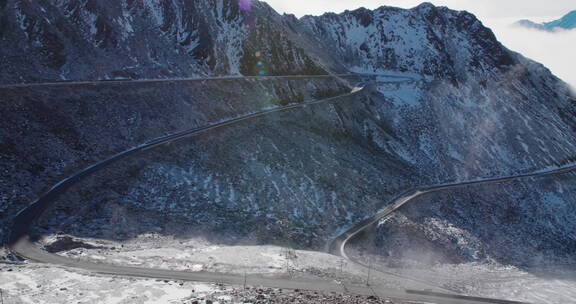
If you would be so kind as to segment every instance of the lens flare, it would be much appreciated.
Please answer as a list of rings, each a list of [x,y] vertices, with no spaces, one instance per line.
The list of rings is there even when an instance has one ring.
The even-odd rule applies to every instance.
[[[239,0],[239,6],[241,11],[251,11],[251,9],[252,5],[251,0]]]
[[[238,0],[239,9],[242,14],[243,18],[243,24],[248,27],[250,31],[256,30],[256,26],[257,18],[255,13],[252,9],[252,0]]]
[[[265,62],[264,58],[258,58],[255,63],[254,71],[260,76],[264,76],[268,75],[268,68],[266,63]],[[259,51],[258,50],[255,54],[259,57],[262,56],[261,52]]]

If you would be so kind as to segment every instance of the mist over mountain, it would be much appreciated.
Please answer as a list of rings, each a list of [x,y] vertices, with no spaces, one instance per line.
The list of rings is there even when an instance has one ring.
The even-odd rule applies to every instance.
[[[553,21],[548,22],[538,23],[526,19],[518,21],[516,24],[523,27],[540,30],[552,32],[555,30],[563,29],[566,30],[576,29],[576,9],[567,14],[561,18]]]

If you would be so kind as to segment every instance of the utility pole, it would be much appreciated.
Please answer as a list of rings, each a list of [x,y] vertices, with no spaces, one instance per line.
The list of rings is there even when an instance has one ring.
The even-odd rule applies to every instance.
[[[367,277],[366,285],[369,286],[370,286],[370,282],[369,284],[370,279],[371,263],[372,263],[371,259],[369,259],[369,263]]]
[[[283,248],[285,260],[285,266],[287,274],[289,274],[288,261],[288,259],[287,248]]]
[[[246,288],[247,279],[246,274],[246,270],[244,270],[244,291]]]
[[[220,273],[220,283],[221,287],[220,285],[221,290],[224,290],[224,282],[223,273]]]
[[[290,269],[290,254],[289,249],[287,246],[285,249],[285,258],[286,272],[288,273],[289,277],[293,277],[292,276]]]
[[[0,289],[0,296],[1,304],[4,304],[3,297],[3,291],[4,290]]]

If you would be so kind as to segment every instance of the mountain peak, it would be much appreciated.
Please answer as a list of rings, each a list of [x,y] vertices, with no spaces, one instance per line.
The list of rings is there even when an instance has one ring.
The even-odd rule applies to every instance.
[[[571,29],[576,28],[576,10],[574,10],[562,17],[560,20],[549,23],[556,27],[564,28],[567,29]]]
[[[413,73],[433,78],[461,79],[466,77],[467,71],[492,70],[505,70],[515,63],[513,56],[498,42],[491,30],[485,27],[474,15],[464,11],[457,11],[442,7],[437,7],[429,3],[424,3],[412,9],[403,9],[383,6],[374,10],[361,9],[353,11],[346,11],[340,14],[327,14],[316,17],[311,16],[301,19],[310,37],[314,37],[324,44],[326,52],[339,59],[350,71],[366,73],[382,73],[386,71],[396,71],[404,73]],[[453,43],[455,39],[466,43]]]
[[[537,23],[530,20],[524,19],[517,22],[516,25],[525,27],[535,29],[546,31],[553,31],[559,29],[563,29],[570,30],[576,28],[576,10],[573,10],[559,19],[553,21],[541,23]]]
[[[415,9],[422,10],[428,10],[436,8],[437,7],[433,4],[429,2],[424,2],[415,7]]]

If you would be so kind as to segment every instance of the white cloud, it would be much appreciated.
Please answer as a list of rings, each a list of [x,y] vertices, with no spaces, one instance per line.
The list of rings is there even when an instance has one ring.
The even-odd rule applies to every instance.
[[[488,26],[493,29],[498,38],[505,46],[545,65],[555,74],[576,87],[576,62],[573,55],[576,51],[576,30],[560,33],[549,33],[512,27],[512,23],[520,19],[530,19],[540,21],[556,19],[576,8],[575,0],[550,0],[546,1],[538,0],[429,0],[433,4],[447,7],[458,10],[467,10],[473,13]],[[423,1],[417,0],[281,0],[267,0],[268,3],[281,13],[292,13],[299,17],[306,14],[319,15],[327,11],[336,12],[341,12],[347,9],[351,10],[361,7],[373,9],[383,5],[410,8],[416,6]]]
[[[570,84],[576,88],[576,62],[574,54],[576,51],[576,30],[562,30],[552,33],[519,27],[510,25],[517,19],[505,18],[486,21],[486,24],[491,27],[500,41],[511,50],[518,52],[529,58],[544,64],[547,67],[557,76]]]

